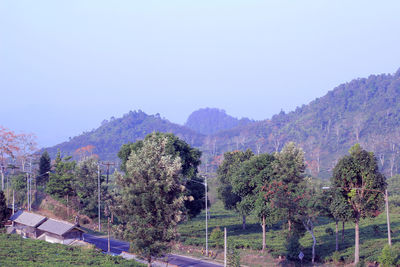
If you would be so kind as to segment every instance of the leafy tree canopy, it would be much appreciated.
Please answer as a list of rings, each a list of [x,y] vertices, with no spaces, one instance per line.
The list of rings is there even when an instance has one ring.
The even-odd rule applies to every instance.
[[[140,140],[134,143],[123,144],[117,156],[121,159],[121,170],[126,171],[126,164],[132,153],[136,153],[142,149],[143,145],[146,140],[159,139],[166,139],[167,141],[165,149],[165,152],[175,158],[180,158],[181,162],[181,173],[183,178],[186,182],[186,193],[185,208],[189,217],[192,218],[199,214],[205,207],[205,195],[204,186],[200,185],[205,181],[198,177],[198,167],[200,163],[201,152],[197,149],[192,147],[182,140],[173,134],[169,133],[162,133],[158,132],[147,135],[144,140]]]
[[[172,156],[168,148],[170,140],[167,136],[152,134],[142,142],[141,149],[133,150],[126,164],[126,176],[118,176],[117,183],[121,191],[121,196],[117,214],[122,224],[119,225],[118,229],[121,236],[131,241],[133,250],[147,259],[150,265],[151,257],[155,256],[159,256],[169,250],[171,243],[177,236],[176,229],[177,223],[183,219],[182,209],[184,204],[184,191],[185,189],[182,177],[182,166],[181,157]]]
[[[235,172],[240,168],[240,164],[254,156],[253,152],[250,150],[246,150],[245,152],[241,151],[226,152],[224,155],[224,159],[222,163],[218,168],[217,172],[217,176],[220,184],[217,190],[218,192],[218,196],[223,202],[226,209],[233,209],[237,208],[236,204],[240,202],[241,199],[240,196],[232,191],[232,178]]]
[[[39,185],[43,185],[47,183],[49,178],[49,174],[45,174],[51,170],[51,159],[46,149],[42,154],[39,161],[39,171],[38,175],[37,182]]]

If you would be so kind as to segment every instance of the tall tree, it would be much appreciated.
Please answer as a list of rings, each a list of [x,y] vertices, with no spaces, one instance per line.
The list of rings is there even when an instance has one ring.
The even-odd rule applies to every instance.
[[[295,216],[296,220],[301,222],[303,224],[304,228],[311,236],[313,240],[312,251],[312,263],[314,263],[316,254],[315,249],[317,240],[314,231],[315,225],[318,219],[321,215],[325,215],[326,210],[324,206],[325,204],[325,197],[323,193],[319,191],[317,192],[314,188],[310,188],[310,184],[302,185],[299,185],[298,198],[297,196],[298,207],[297,212]]]
[[[98,161],[96,157],[92,156],[93,157],[86,157],[83,161],[78,162],[74,173],[74,177],[72,185],[72,188],[78,199],[78,209],[92,218],[96,216],[98,212],[98,192],[99,194],[98,185]],[[104,195],[106,190],[102,185],[105,179],[104,175],[100,175],[100,194]]]
[[[46,149],[42,154],[39,161],[39,170],[37,182],[40,185],[45,185],[48,181],[49,177],[49,173],[48,173],[51,169],[51,159]]]
[[[1,189],[4,190],[4,183],[6,163],[6,157],[14,157],[16,153],[19,149],[17,142],[17,136],[14,132],[7,129],[0,125],[0,163],[1,185]]]
[[[242,205],[236,205],[241,202],[241,197],[237,194],[233,192],[232,187],[232,178],[234,173],[240,168],[240,164],[254,156],[253,152],[250,150],[244,151],[246,152],[240,151],[226,152],[224,155],[224,159],[222,163],[217,170],[217,176],[220,184],[217,190],[219,199],[221,199],[224,204],[224,207],[229,210],[234,209],[238,211],[242,215],[243,221],[243,229],[245,229],[246,221],[247,209]]]
[[[182,176],[182,162],[180,157],[173,157],[168,150],[169,137],[152,135],[143,140],[141,148],[131,153],[126,165],[126,175],[117,178],[117,183],[121,191],[121,196],[117,211],[119,220],[123,223],[118,228],[121,236],[133,243],[131,248],[137,253],[147,259],[149,267],[151,265],[152,257],[160,255],[170,250],[171,242],[177,237],[176,227],[178,222],[182,220],[182,210],[184,203],[184,192],[185,188]]]
[[[329,208],[329,212],[327,215],[335,220],[336,236],[335,250],[338,251],[339,249],[339,228],[338,226],[339,222],[342,222],[342,243],[344,238],[344,226],[346,222],[350,221],[353,216],[351,207],[349,203],[346,198],[344,198],[340,191],[338,193],[334,188],[326,195],[330,195],[329,200],[325,202],[327,207]]]
[[[3,191],[0,190],[0,228],[3,227],[7,216],[7,208],[5,196]]]
[[[202,182],[203,178],[198,177],[198,167],[200,163],[201,152],[197,149],[192,147],[184,141],[170,133],[160,133],[158,132],[147,135],[144,140],[140,140],[134,143],[123,144],[117,156],[121,159],[121,170],[126,172],[126,164],[132,152],[137,152],[143,147],[143,143],[146,139],[159,138],[166,138],[167,140],[165,151],[174,158],[179,157],[181,160],[182,165],[181,172],[182,176],[186,182],[185,201],[185,208],[189,217],[192,218],[200,214],[201,210],[205,208],[205,194],[204,187],[198,182]]]
[[[54,168],[54,172],[50,173],[49,180],[46,187],[46,192],[51,195],[57,198],[62,198],[69,197],[75,195],[75,192],[73,188],[73,182],[74,182],[76,162],[71,160],[70,156],[62,158],[59,150],[55,159]]]
[[[359,225],[360,219],[368,217],[373,217],[377,215],[383,206],[384,197],[383,192],[385,191],[386,187],[385,177],[378,170],[378,163],[373,153],[362,149],[360,145],[356,144],[349,150],[350,154],[341,158],[337,165],[335,166],[331,182],[336,191],[340,193],[347,201],[350,205],[352,210],[354,223],[355,223],[355,247],[354,262],[356,265],[359,261]]]
[[[266,225],[274,222],[276,218],[276,210],[272,208],[269,201],[264,197],[265,193],[264,188],[270,184],[274,176],[273,167],[274,156],[267,153],[252,157],[248,160],[243,162],[238,170],[233,175],[231,180],[233,193],[237,194],[241,199],[237,205],[239,206],[241,210],[245,210],[247,214],[254,211],[261,222],[263,234],[262,251],[265,251],[266,245]]]
[[[286,220],[288,221],[289,232],[292,228],[292,223],[294,222],[298,207],[298,192],[300,188],[300,184],[304,181],[304,173],[305,169],[304,154],[303,150],[294,143],[289,141],[279,153],[275,153],[275,157],[276,159],[273,164],[276,181],[275,181],[269,185],[267,197],[271,197],[272,194],[274,204],[284,212]]]
[[[16,152],[16,158],[20,161],[22,168],[23,171],[25,171],[25,167],[28,160],[30,160],[29,164],[32,164],[32,158],[33,154],[37,151],[36,135],[30,133],[28,134],[23,133],[21,134],[16,135],[16,140],[18,144],[18,148],[19,148]]]

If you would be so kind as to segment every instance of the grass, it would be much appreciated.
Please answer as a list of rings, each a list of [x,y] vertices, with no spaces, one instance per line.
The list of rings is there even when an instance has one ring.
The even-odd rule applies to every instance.
[[[250,216],[247,220],[246,230],[242,230],[242,224],[241,217],[234,212],[225,210],[221,202],[217,202],[210,208],[211,218],[208,224],[209,226],[208,231],[209,235],[214,227],[227,228],[228,236],[228,244],[232,247],[249,250],[261,250],[262,244],[262,229],[256,218]],[[377,261],[385,244],[387,244],[386,215],[383,213],[375,218],[362,220],[360,224],[360,257],[369,262]],[[317,260],[320,262],[329,262],[335,250],[335,234],[331,235],[325,232],[327,228],[335,229],[335,223],[327,218],[321,218],[317,223],[315,229],[315,233],[317,241],[316,250]],[[205,247],[205,212],[202,212],[200,215],[192,220],[179,225],[180,240],[181,244],[202,247]],[[272,257],[284,256],[286,252],[284,245],[286,230],[282,229],[284,225],[281,223],[268,228],[266,239],[267,241],[267,250]],[[345,227],[345,235],[344,242],[339,244],[339,254],[342,261],[348,263],[353,261],[354,253],[354,223],[347,223]],[[392,239],[393,247],[400,256],[400,213],[391,211],[391,217]],[[302,250],[305,255],[305,261],[311,261],[311,255],[312,239],[310,233],[305,233],[300,242],[302,246]],[[216,245],[211,240],[208,245],[212,247]]]
[[[145,265],[132,261],[126,260],[120,257],[116,257],[103,254],[95,249],[78,247],[72,247],[59,244],[51,244],[47,242],[39,240],[24,239],[17,235],[11,235],[0,233],[0,266],[92,266],[112,266],[116,265],[121,266],[132,266],[137,267]]]

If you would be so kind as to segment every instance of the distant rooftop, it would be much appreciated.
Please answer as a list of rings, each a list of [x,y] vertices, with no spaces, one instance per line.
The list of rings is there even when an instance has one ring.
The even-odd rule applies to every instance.
[[[20,210],[10,217],[10,220],[15,222],[18,223],[33,227],[35,227],[42,223],[42,222],[46,220],[46,217],[42,216],[41,215],[28,212],[21,210]]]
[[[62,236],[62,235],[66,233],[72,229],[75,228],[79,229],[80,228],[75,225],[64,221],[60,221],[52,219],[49,219],[46,221],[38,227],[38,229],[43,231],[51,233]]]

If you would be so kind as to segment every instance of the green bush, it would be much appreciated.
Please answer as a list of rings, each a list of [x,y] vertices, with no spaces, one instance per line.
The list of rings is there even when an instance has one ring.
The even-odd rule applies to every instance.
[[[300,242],[299,241],[299,237],[296,235],[292,234],[287,237],[286,243],[286,247],[287,253],[286,255],[288,260],[293,261],[297,261],[299,260],[298,256],[301,250]]]
[[[221,227],[217,227],[213,229],[210,236],[210,240],[215,243],[216,247],[218,248],[223,246],[224,240],[224,234],[220,228]]]
[[[364,259],[360,258],[359,262],[356,264],[356,267],[365,267],[366,266],[365,263]]]
[[[396,266],[396,258],[397,256],[393,249],[388,245],[385,245],[380,256],[379,256],[378,260],[382,267],[387,267]]]
[[[240,253],[235,249],[230,248],[228,249],[227,262],[229,267],[240,267]]]
[[[334,232],[332,228],[329,227],[325,229],[325,233],[331,236],[334,235]]]
[[[339,252],[337,251],[335,251],[332,255],[332,261],[336,264],[338,264],[341,260],[341,256]]]

